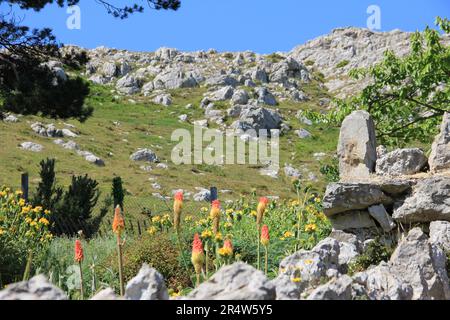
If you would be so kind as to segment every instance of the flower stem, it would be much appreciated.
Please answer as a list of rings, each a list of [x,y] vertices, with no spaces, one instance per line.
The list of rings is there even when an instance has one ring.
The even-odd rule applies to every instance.
[[[264,246],[265,250],[265,274],[267,277],[268,269],[268,246],[266,245]]]
[[[84,300],[84,294],[83,281],[82,264],[80,260],[79,262],[80,278],[80,292],[81,300]]]
[[[189,274],[189,268],[184,256],[182,246],[179,230],[177,229],[176,231],[177,241],[181,257],[187,273]]]
[[[261,225],[257,224],[257,269],[260,270],[260,226]]]
[[[23,281],[27,281],[29,278],[29,277],[31,270],[31,266],[32,262],[33,254],[32,250],[29,250],[29,252],[25,269],[23,276]]]
[[[118,258],[119,272],[120,290],[120,295],[123,296],[124,296],[124,287],[123,268],[122,249],[121,239],[120,238],[120,234],[118,234],[117,237],[117,242]]]
[[[205,271],[206,279],[210,278],[209,277],[208,273],[209,271],[209,248],[207,240],[205,243],[205,255],[206,253],[205,260]]]

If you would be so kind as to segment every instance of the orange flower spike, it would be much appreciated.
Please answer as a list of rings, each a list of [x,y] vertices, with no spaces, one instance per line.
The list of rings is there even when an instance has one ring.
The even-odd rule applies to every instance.
[[[174,197],[173,211],[174,209],[174,226],[176,230],[178,230],[180,226],[181,215],[183,203],[183,194],[181,191],[177,191]]]
[[[75,242],[75,254],[74,258],[77,263],[81,263],[83,261],[84,257],[82,245],[80,240],[77,239]]]
[[[195,270],[198,275],[199,273],[200,275],[203,264],[205,258],[203,249],[203,245],[199,236],[197,232],[194,236],[194,238],[192,248],[192,252],[191,261],[194,266]]]
[[[220,216],[220,202],[219,200],[215,200],[211,202],[213,203],[212,204],[210,212],[210,218],[213,219]]]
[[[125,227],[124,222],[123,215],[122,217],[121,209],[119,205],[117,205],[115,209],[115,211],[113,223],[112,228],[113,228],[113,232],[117,234],[117,235],[121,235],[121,234]]]
[[[268,198],[264,197],[259,198],[259,202],[257,208],[257,219],[256,221],[258,225],[262,224],[265,211],[267,207],[268,202],[269,202]]]
[[[262,228],[261,233],[261,238],[260,240],[262,245],[267,246],[268,246],[270,239],[268,226],[266,225],[265,224]]]
[[[219,200],[216,200],[212,201],[212,204],[210,212],[210,217],[213,221],[213,233],[216,234],[219,232],[220,218],[220,204]]]
[[[230,251],[232,255],[233,251],[233,247],[232,243],[230,239],[226,239],[224,242],[223,247],[224,248]]]

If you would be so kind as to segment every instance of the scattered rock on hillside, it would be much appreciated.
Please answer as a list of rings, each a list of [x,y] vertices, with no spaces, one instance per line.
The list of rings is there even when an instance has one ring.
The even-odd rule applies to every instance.
[[[4,122],[11,123],[15,123],[19,121],[18,117],[16,117],[16,116],[12,114],[7,114],[9,115],[6,115],[3,119]]]
[[[370,173],[374,172],[377,157],[376,150],[376,141],[375,128],[373,120],[369,113],[365,111],[359,110],[353,112],[343,120],[341,127],[338,145],[339,169],[341,179],[364,178],[368,178]]]
[[[386,154],[380,158],[376,160],[376,170],[375,170],[377,174],[386,175],[396,176],[403,175],[409,175],[414,174],[420,172],[425,165],[426,165],[428,160],[423,151],[417,148],[410,148],[406,149],[397,149],[393,151]]]
[[[271,282],[266,278],[263,272],[259,271],[247,264],[241,262],[237,262],[230,265],[224,266],[215,273],[208,281],[204,282],[190,293],[186,298],[188,299],[203,300],[207,299],[216,300],[274,300],[276,295],[275,288]]]
[[[393,219],[403,223],[424,222],[429,222],[437,220],[441,220],[450,221],[450,178],[442,176],[436,176],[425,179],[419,180],[413,189],[412,193],[399,207],[395,208],[393,215]]]
[[[273,106],[277,105],[277,102],[273,94],[265,87],[257,87],[259,88],[255,88],[255,94],[258,102],[262,104],[267,104],[265,105]]]
[[[144,263],[141,268],[138,274],[127,283],[125,291],[125,299],[130,300],[168,300],[169,296],[166,287],[163,276],[157,271]]]
[[[211,101],[223,101],[228,100],[232,98],[234,93],[234,88],[231,86],[225,86],[210,94],[208,98]]]
[[[282,120],[280,114],[277,112],[266,108],[251,106],[241,111],[239,120],[238,120],[232,124],[232,128],[239,130],[246,131],[250,129],[256,130],[256,134],[258,135],[260,129],[264,129],[268,130],[281,128]]]
[[[297,179],[301,177],[301,174],[299,170],[295,168],[288,164],[285,164],[284,171],[286,177],[295,178]]]
[[[304,129],[298,129],[300,130],[296,130],[295,132],[300,139],[304,139],[309,138],[313,135],[310,132]]]
[[[443,120],[441,125],[440,132],[435,138],[434,142],[433,142],[429,160],[430,170],[433,172],[450,169],[450,113],[446,112],[443,117]]]
[[[170,106],[172,103],[172,98],[170,94],[162,93],[164,94],[160,94],[154,97],[153,100],[154,103],[157,104],[165,106]]]
[[[123,77],[117,81],[116,85],[116,89],[121,93],[129,95],[134,94],[139,92],[142,84],[140,79],[130,74],[128,74]]]
[[[146,148],[142,149],[139,149],[134,153],[130,156],[130,159],[134,161],[140,161],[155,162],[159,162],[157,155],[151,150]]]
[[[24,150],[35,152],[40,152],[43,150],[43,146],[37,143],[31,142],[24,142],[20,144],[20,148]]]
[[[239,89],[234,92],[232,97],[231,99],[233,104],[238,105],[243,105],[247,104],[250,98],[246,90],[242,89]]]
[[[198,202],[203,201],[211,201],[211,195],[210,190],[202,188],[197,188],[198,190],[198,192],[193,195],[193,200]]]
[[[64,292],[60,289],[50,283],[44,275],[38,275],[33,277],[28,281],[24,281],[8,285],[7,288],[3,289],[0,293],[0,300],[66,300],[68,299]]]

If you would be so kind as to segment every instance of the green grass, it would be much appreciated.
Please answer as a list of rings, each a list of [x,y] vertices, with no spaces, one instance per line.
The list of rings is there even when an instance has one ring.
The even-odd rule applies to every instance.
[[[31,130],[30,124],[36,121],[47,123],[54,122],[59,129],[63,127],[62,121],[56,121],[35,116],[22,116],[19,123],[8,123],[0,122],[0,144],[2,164],[0,168],[0,185],[7,185],[16,188],[20,187],[20,173],[26,171],[30,173],[30,190],[33,190],[39,181],[38,173],[40,160],[47,157],[56,158],[56,168],[58,184],[65,186],[69,184],[72,175],[87,174],[98,181],[103,195],[110,192],[113,176],[121,176],[127,193],[125,203],[138,203],[137,207],[151,208],[156,211],[168,208],[150,194],[157,192],[170,196],[171,190],[180,188],[194,192],[194,187],[203,187],[216,186],[220,189],[230,189],[234,193],[225,195],[220,194],[221,199],[236,198],[242,194],[249,194],[254,188],[259,195],[278,195],[284,198],[289,198],[294,196],[289,179],[285,178],[281,168],[279,179],[274,179],[260,175],[257,168],[246,165],[225,165],[220,167],[191,165],[176,166],[170,162],[171,151],[177,142],[171,142],[171,134],[174,129],[185,128],[192,131],[192,124],[178,122],[178,115],[187,114],[190,121],[204,119],[203,112],[198,106],[206,89],[202,88],[171,90],[174,102],[170,107],[159,106],[150,102],[149,98],[137,96],[131,98],[136,102],[130,102],[128,97],[114,98],[111,92],[112,87],[93,85],[86,103],[94,107],[94,115],[84,123],[73,120],[64,121],[76,126],[81,135],[74,139],[83,149],[90,151],[102,158],[106,164],[103,168],[89,163],[75,153],[54,144],[53,139],[39,136]],[[305,127],[313,134],[313,138],[300,140],[292,130],[280,139],[280,161],[281,167],[287,162],[297,167],[305,165],[321,179],[316,185],[316,189],[323,189],[325,181],[319,172],[320,164],[311,155],[316,152],[325,152],[330,155],[334,154],[338,133],[338,129],[318,126]],[[303,127],[294,116],[299,109],[311,109],[318,110],[318,99],[328,96],[314,82],[301,88],[311,97],[309,101],[300,103],[282,102],[278,107],[294,130]],[[139,168],[143,163],[129,161],[129,156],[140,147],[150,148],[155,151],[160,159],[169,165],[169,170],[158,169],[153,165],[153,171],[145,172]],[[40,154],[22,150],[17,146],[23,141],[33,141],[43,145],[44,149]],[[154,190],[151,185],[150,177],[156,178],[162,189]],[[191,109],[183,108],[190,102],[195,106]],[[133,209],[132,215],[139,214],[139,209]],[[113,125],[115,121],[120,122],[120,126]]]

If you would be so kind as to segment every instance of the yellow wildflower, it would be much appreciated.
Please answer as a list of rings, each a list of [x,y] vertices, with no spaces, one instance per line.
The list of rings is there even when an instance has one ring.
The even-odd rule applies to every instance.
[[[46,210],[48,209],[44,210],[44,214],[49,215],[51,213],[50,210]]]
[[[192,216],[188,215],[187,215],[184,220],[186,222],[191,222],[193,220]]]
[[[227,209],[226,210],[226,214],[232,214],[234,210],[231,208]]]
[[[311,224],[307,224],[305,227],[305,232],[312,232],[316,231],[317,227],[317,225],[313,223]]]
[[[152,217],[152,223],[159,223],[161,221],[161,217],[159,215],[157,216]]]
[[[299,277],[294,277],[296,278],[292,278],[292,282],[297,283],[301,282],[301,278]]]
[[[4,234],[6,232],[4,230],[0,228],[0,236]]]
[[[215,240],[217,241],[221,241],[223,238],[222,239],[222,235],[219,231],[215,236]]]
[[[251,216],[256,216],[257,214],[256,210],[252,210],[250,213]]]
[[[6,192],[5,191],[1,191],[0,194],[1,197],[5,197],[6,196]]]
[[[19,206],[23,207],[25,204],[25,200],[22,198],[21,198],[18,203]]]
[[[313,263],[313,260],[311,259],[307,259],[303,262],[307,265],[309,265]]]
[[[212,237],[212,231],[208,230],[204,230],[201,234],[201,238],[206,239],[204,240],[209,239]]]
[[[224,225],[224,228],[227,229],[231,229],[233,226],[234,225],[230,222],[226,222]]]
[[[201,210],[201,212],[208,212],[208,208],[206,207],[202,207]]]
[[[282,235],[286,238],[290,238],[294,236],[294,235],[291,231],[287,231]]]
[[[218,249],[218,254],[221,256],[226,257],[231,256],[232,252],[232,249],[227,247],[223,247]]]
[[[46,226],[49,225],[49,221],[45,218],[43,217],[39,219],[39,223],[40,223]]]
[[[16,195],[20,196],[24,193],[20,190],[17,190],[15,193]]]
[[[149,233],[151,235],[155,234],[157,232],[157,228],[154,226],[152,226],[148,228],[147,233]]]

